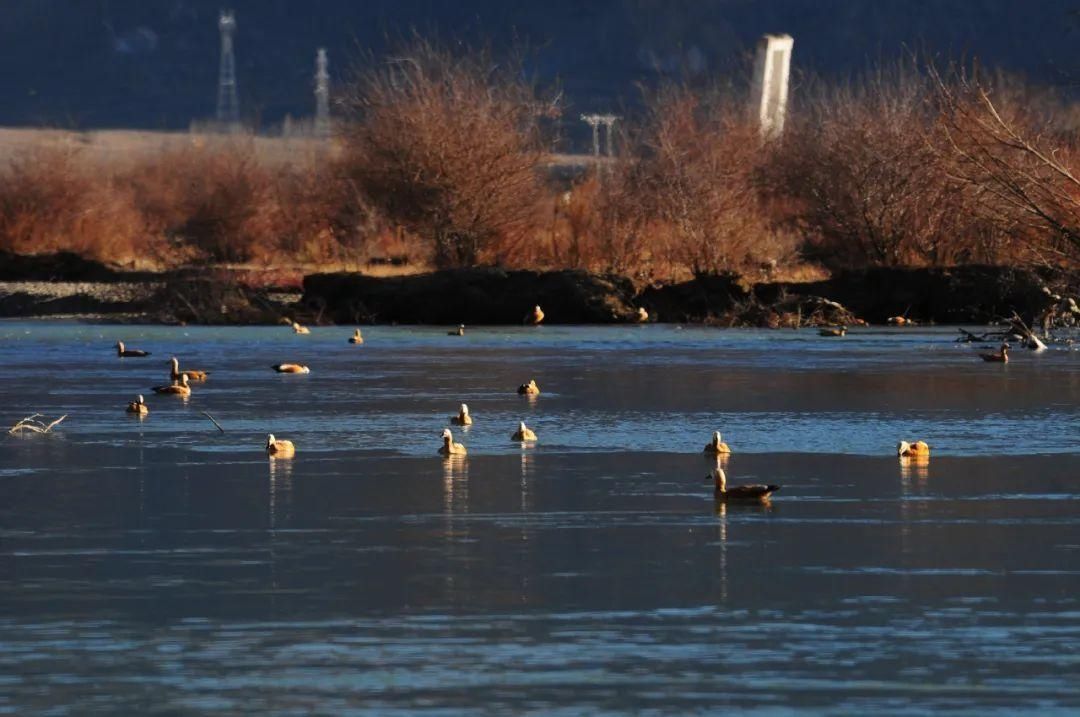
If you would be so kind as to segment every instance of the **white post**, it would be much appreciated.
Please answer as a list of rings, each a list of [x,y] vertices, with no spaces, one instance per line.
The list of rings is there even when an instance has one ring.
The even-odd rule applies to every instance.
[[[765,139],[775,138],[782,133],[785,120],[793,39],[790,35],[765,35],[758,41],[754,70],[751,100],[752,104],[751,109],[759,123],[761,135]]]

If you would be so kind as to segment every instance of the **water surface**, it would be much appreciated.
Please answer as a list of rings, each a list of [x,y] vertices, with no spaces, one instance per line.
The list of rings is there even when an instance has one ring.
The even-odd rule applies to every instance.
[[[829,340],[808,331],[730,331],[676,327],[472,329],[462,338],[437,328],[369,328],[362,347],[347,345],[348,329],[317,328],[302,338],[283,328],[170,328],[0,322],[0,400],[6,425],[31,412],[70,416],[54,436],[0,439],[0,711],[15,714],[460,714],[702,713],[723,710],[982,714],[1080,710],[1080,351],[1021,353],[1007,366],[984,364],[947,329],[866,330]],[[714,429],[733,447],[729,479],[783,484],[771,506],[717,506],[703,477],[710,467],[699,451]],[[213,371],[189,401],[149,395],[175,353],[186,366]],[[471,452],[463,462],[445,463],[436,455],[439,433],[463,400],[477,423],[456,435]],[[925,438],[934,448],[929,467],[901,467],[892,452],[898,438]],[[297,442],[295,461],[268,461],[260,449],[268,431]],[[524,450],[508,437],[522,418],[538,431],[540,443]],[[117,359],[111,347],[117,338],[154,353],[148,360]],[[122,412],[135,393],[146,393],[152,415],[141,421]],[[310,376],[276,376],[270,363],[307,362]],[[544,392],[531,402],[513,388],[534,377]]]

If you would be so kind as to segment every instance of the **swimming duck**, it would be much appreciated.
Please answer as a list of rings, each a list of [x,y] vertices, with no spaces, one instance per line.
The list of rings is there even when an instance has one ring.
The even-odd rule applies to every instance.
[[[361,330],[358,328],[356,328],[352,337],[348,340],[350,344],[363,344],[364,340],[361,334]]]
[[[465,336],[465,325],[461,324],[457,329],[449,331],[447,335],[456,336]]]
[[[780,485],[751,484],[728,487],[724,470],[717,466],[706,479],[711,477],[714,481],[715,489],[715,496],[716,500],[731,501],[756,502],[762,503],[767,502],[772,494],[780,489]]]
[[[846,335],[846,325],[833,328],[823,328],[819,330],[819,335],[825,337],[842,337]]]
[[[146,415],[149,413],[149,409],[142,395],[138,395],[136,400],[128,404],[126,411],[128,413],[140,415]]]
[[[711,454],[730,454],[730,449],[728,445],[722,441],[722,437],[720,431],[715,431],[712,439],[705,447],[703,452]]]
[[[649,321],[649,314],[644,307],[638,307],[636,320],[641,323],[645,323]]]
[[[530,380],[527,384],[523,384],[518,387],[517,392],[520,395],[540,395],[540,390],[534,379]]]
[[[310,368],[305,365],[290,363],[284,363],[275,365],[270,368],[279,373],[302,374],[306,374],[310,373]]]
[[[902,316],[895,316],[887,318],[887,324],[898,326],[915,326],[918,324],[915,320]]]
[[[208,372],[204,371],[187,369],[182,372],[190,381],[205,381],[208,376]],[[179,363],[176,357],[171,357],[171,367],[170,376],[171,380],[176,381],[180,379],[181,373],[179,369]]]
[[[180,379],[173,381],[171,385],[158,386],[153,388],[154,392],[159,394],[174,395],[178,395],[183,397],[187,397],[191,395],[191,390],[188,378],[186,374],[181,374]]]
[[[457,416],[451,417],[451,423],[456,425],[467,426],[472,425],[473,421],[466,404],[462,403],[460,406],[459,414]]]
[[[310,334],[310,329],[293,321],[292,328],[295,334],[301,335],[305,335]]]
[[[997,352],[979,354],[982,359],[987,362],[993,362],[1008,363],[1008,355],[1009,343],[1003,343]]]
[[[906,441],[899,441],[897,447],[897,453],[899,457],[918,458],[929,458],[930,452],[930,447],[923,441],[917,441],[913,443],[909,443]]]
[[[519,423],[517,431],[512,434],[511,439],[518,442],[532,441],[533,442],[537,441],[537,437],[535,432],[527,427],[523,421]]]
[[[536,305],[530,315],[526,316],[526,323],[530,323],[534,325],[540,324],[545,319],[545,315],[540,306]]]
[[[120,357],[146,357],[150,355],[150,353],[146,351],[134,349],[126,349],[124,343],[120,341],[116,342],[117,355]]]
[[[292,458],[295,454],[295,446],[290,440],[277,440],[273,434],[268,434],[266,446],[266,451],[269,456],[276,458]]]
[[[439,453],[444,456],[464,456],[467,452],[463,444],[454,442],[450,429],[444,429],[442,434],[443,442],[443,446],[439,449]]]

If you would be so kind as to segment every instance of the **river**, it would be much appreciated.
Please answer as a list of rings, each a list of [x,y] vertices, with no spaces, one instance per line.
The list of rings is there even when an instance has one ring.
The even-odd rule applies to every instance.
[[[1016,351],[1009,365],[984,363],[947,328],[853,330],[845,338],[821,338],[816,331],[723,330],[677,326],[471,328],[460,338],[443,328],[369,327],[362,347],[346,343],[352,329],[319,327],[300,337],[285,327],[185,328],[0,321],[0,421],[6,426],[31,413],[68,417],[50,436],[0,437],[0,714],[324,714],[328,715],[818,713],[1076,713],[1080,697],[1080,350]],[[782,484],[770,505],[716,504],[701,451],[715,429],[732,445],[728,481]],[[166,382],[172,354],[186,367],[212,371],[187,400],[151,394],[150,387]],[[470,451],[465,461],[442,461],[439,435],[462,401],[469,405],[475,424],[454,434]],[[894,454],[898,439],[925,439],[933,449],[928,466],[902,466]],[[296,442],[296,459],[269,461],[263,451],[267,432]],[[525,449],[508,438],[523,419],[540,439]],[[124,414],[125,404],[142,392],[151,408],[145,420]],[[284,360],[308,364],[309,375],[277,375],[269,367]],[[118,359],[116,340],[153,352],[148,359]],[[533,378],[543,391],[535,400],[516,395],[515,387]]]

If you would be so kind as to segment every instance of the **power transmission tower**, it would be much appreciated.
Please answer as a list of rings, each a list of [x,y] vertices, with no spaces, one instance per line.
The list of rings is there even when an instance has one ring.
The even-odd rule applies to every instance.
[[[580,118],[592,128],[592,145],[594,161],[600,157],[600,125],[605,126],[605,153],[607,157],[613,157],[612,127],[619,117],[614,115],[588,114],[583,114]]]
[[[221,48],[216,119],[220,129],[224,131],[235,131],[239,125],[239,111],[233,47],[233,34],[236,29],[236,21],[232,11],[222,10],[219,17],[219,28],[221,39]]]
[[[315,99],[316,103],[314,125],[314,136],[322,138],[330,137],[331,132],[331,125],[329,111],[329,81],[327,53],[325,48],[318,48],[316,59],[315,88]]]

